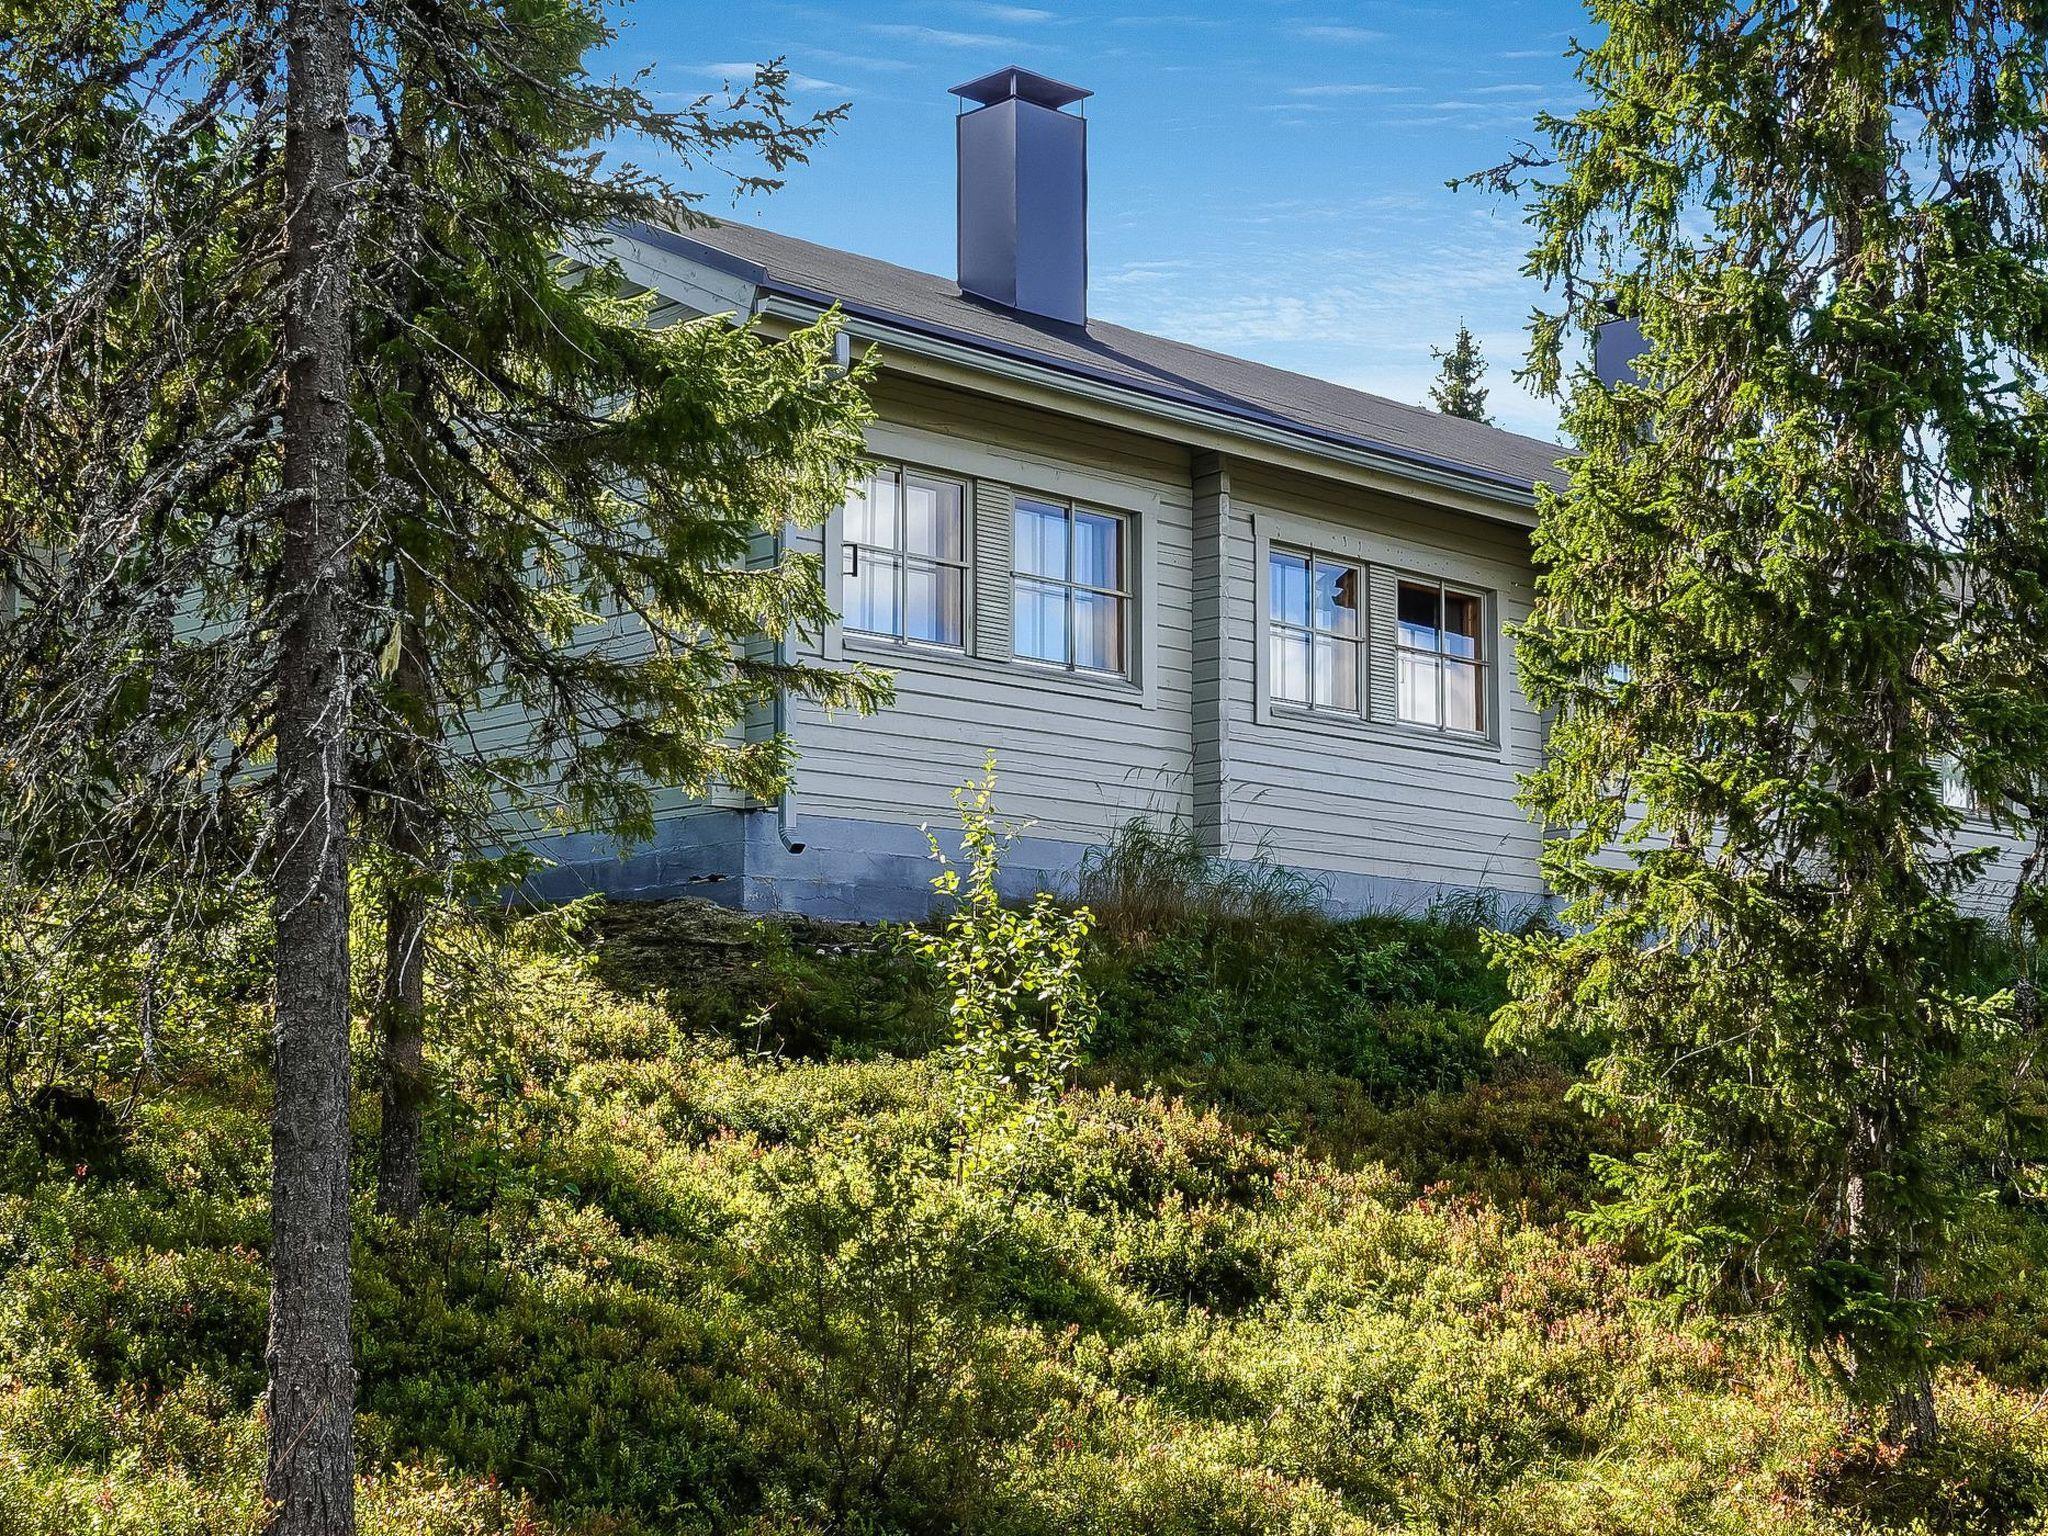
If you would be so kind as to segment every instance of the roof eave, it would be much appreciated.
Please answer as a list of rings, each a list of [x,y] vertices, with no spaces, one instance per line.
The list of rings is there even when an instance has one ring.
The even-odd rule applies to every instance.
[[[1148,390],[966,333],[959,333],[781,283],[767,284],[757,310],[804,324],[836,306],[867,339],[1003,377],[1055,387],[1062,391],[1129,407],[1156,419],[1199,427],[1389,474],[1411,483],[1459,491],[1498,506],[1505,519],[1520,526],[1534,525],[1535,490],[1531,484],[1361,438],[1326,432],[1248,407],[1232,408],[1197,402],[1163,391]]]
[[[784,279],[759,265],[690,238],[686,232],[640,226],[633,233],[757,287],[756,308],[803,323],[834,307],[859,322],[872,339],[998,374],[1072,390],[1135,408],[1148,415],[1277,444],[1392,474],[1419,484],[1454,489],[1497,505],[1519,526],[1534,523],[1535,487],[1530,482],[1371,439],[1316,428],[1255,407],[1197,400],[1167,389],[1148,389],[1103,373],[964,331],[852,301]]]

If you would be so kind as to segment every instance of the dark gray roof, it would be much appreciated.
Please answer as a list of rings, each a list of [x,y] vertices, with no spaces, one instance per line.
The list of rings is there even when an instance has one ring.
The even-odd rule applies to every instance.
[[[886,321],[1146,393],[1522,490],[1559,477],[1555,464],[1567,451],[1552,443],[1098,320],[1081,327],[1032,316],[965,294],[951,280],[741,224],[718,222],[682,230],[636,228],[634,235],[788,297],[815,302],[839,302],[848,313]]]

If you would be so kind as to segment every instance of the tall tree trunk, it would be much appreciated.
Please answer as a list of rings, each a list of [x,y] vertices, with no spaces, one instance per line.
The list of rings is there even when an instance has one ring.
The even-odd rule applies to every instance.
[[[379,1210],[410,1224],[422,1205],[421,1172],[422,1122],[426,1097],[424,992],[428,903],[425,879],[432,863],[438,780],[439,717],[427,647],[429,579],[401,544],[394,550],[398,647],[391,683],[401,736],[394,749],[390,789],[390,848],[398,868],[386,909],[381,1118],[377,1197]],[[402,183],[426,184],[424,125],[432,86],[424,80],[419,51],[408,43],[399,49],[397,76],[401,93],[395,159]],[[393,341],[419,302],[418,264],[423,243],[416,207],[387,325]],[[425,398],[428,385],[407,367],[399,378],[407,398]]]
[[[1844,74],[1852,151],[1843,164],[1841,210],[1836,230],[1842,288],[1859,290],[1881,312],[1899,301],[1888,251],[1872,230],[1886,218],[1891,192],[1886,151],[1890,115],[1887,23],[1880,0],[1858,0],[1846,8],[1838,67]],[[1916,1216],[1888,1189],[1915,1117],[1911,1086],[1896,1073],[1887,1044],[1861,1059],[1869,1099],[1851,1113],[1845,1204],[1849,1256],[1888,1275],[1894,1300],[1916,1304],[1925,1297],[1926,1276]],[[1865,346],[1852,343],[1837,374],[1843,450],[1862,506],[1898,508],[1874,554],[1851,559],[1849,571],[1869,599],[1897,611],[1917,601],[1910,554],[1915,537],[1901,492],[1906,441],[1871,441],[1864,423],[1885,421],[1886,373],[1873,368]],[[1864,727],[1871,766],[1859,788],[1867,798],[1892,790],[1903,774],[1925,765],[1915,737],[1906,673],[1916,660],[1877,650],[1854,662],[1865,698]],[[1883,1438],[1910,1451],[1933,1442],[1939,1429],[1930,1373],[1924,1358],[1916,1358],[1894,1376],[1888,1387]],[[1865,957],[1873,972],[1865,982],[1871,1012],[1917,1007],[1921,981],[1917,956],[1889,938]],[[1922,896],[1910,843],[1873,835],[1862,882],[1896,904]]]
[[[430,832],[429,746],[435,714],[424,650],[424,606],[419,599],[420,580],[402,570],[401,633],[393,683],[407,725],[420,735],[400,744],[391,798],[391,850],[399,866],[386,911],[381,1124],[377,1197],[379,1210],[409,1223],[417,1217],[421,1204],[422,1113],[426,1095],[424,994],[427,902],[422,880],[432,848]]]
[[[1851,1256],[1884,1264],[1891,1272],[1896,1300],[1912,1303],[1923,1302],[1926,1292],[1925,1260],[1915,1235],[1899,1231],[1897,1220],[1872,1207],[1871,1188],[1898,1158],[1898,1131],[1893,1115],[1882,1109],[1858,1108],[1850,1117],[1851,1166],[1845,1186],[1846,1228]],[[1879,1436],[1887,1443],[1912,1451],[1931,1445],[1940,1434],[1931,1373],[1924,1360],[1915,1361],[1891,1383]]]
[[[1883,1438],[1912,1452],[1931,1446],[1939,1436],[1940,1427],[1930,1368],[1923,1358],[1894,1390],[1888,1404]],[[1901,1288],[1902,1299],[1920,1303],[1926,1296],[1926,1262],[1917,1245],[1910,1245],[1902,1263]]]
[[[280,645],[275,799],[278,843],[272,895],[277,932],[272,1204],[273,1240],[264,1488],[273,1536],[343,1536],[354,1531],[353,1368],[350,1332],[349,1073],[349,968],[346,843],[349,700],[343,615],[348,547],[350,398],[350,274],[347,119],[353,54],[349,0],[290,0],[286,14],[287,105],[285,159],[288,382],[283,417],[286,508],[282,520],[283,622]]]
[[[422,1117],[426,1097],[424,987],[427,904],[413,877],[391,895],[386,918],[386,978],[383,1004],[382,1115],[379,1148],[377,1209],[408,1224],[417,1219],[422,1201],[421,1172]]]

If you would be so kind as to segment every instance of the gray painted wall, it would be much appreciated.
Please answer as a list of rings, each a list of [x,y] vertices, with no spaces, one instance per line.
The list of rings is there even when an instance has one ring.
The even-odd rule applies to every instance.
[[[1081,399],[1026,404],[996,378],[937,382],[904,357],[881,375],[869,445],[876,457],[964,481],[976,562],[963,652],[941,652],[828,630],[806,653],[828,667],[867,663],[895,673],[897,704],[872,718],[833,717],[799,703],[789,721],[798,756],[792,812],[804,853],[784,850],[771,812],[726,793],[702,800],[666,793],[654,842],[626,853],[579,839],[544,844],[563,863],[540,884],[551,895],[594,888],[625,896],[696,892],[752,908],[866,917],[921,916],[930,906],[925,828],[953,828],[952,792],[998,754],[1001,811],[1030,827],[1014,847],[1010,887],[1069,890],[1083,854],[1131,816],[1189,820],[1212,851],[1233,858],[1272,857],[1320,880],[1334,909],[1417,908],[1450,893],[1487,890],[1517,907],[1541,900],[1540,833],[1515,803],[1516,775],[1538,763],[1544,728],[1517,683],[1508,631],[1528,615],[1534,585],[1526,528],[1479,514],[1418,483],[1411,495],[1358,485],[1338,466],[1306,473],[1218,443],[1181,441],[1174,426],[1114,426]],[[1368,568],[1368,623],[1388,606],[1399,572],[1451,582],[1485,592],[1492,727],[1484,739],[1454,739],[1393,720],[1390,629],[1380,631],[1368,654],[1375,681],[1361,717],[1307,716],[1272,703],[1267,670],[1266,556],[1275,543],[1342,557]],[[1011,658],[1008,641],[1011,502],[1025,492],[1125,513],[1134,534],[1134,646],[1129,679],[1079,678]],[[726,276],[636,245],[627,252],[634,277],[705,313],[741,312],[748,300]],[[2008,892],[2022,849],[1976,823],[1959,840],[1998,846],[2000,864],[1975,895],[1987,912]],[[840,607],[838,518],[792,543],[821,557],[834,607]]]
[[[817,652],[826,663],[862,660],[895,669],[897,706],[865,721],[797,712],[799,821],[868,821],[883,827],[950,824],[952,791],[997,752],[1004,811],[1071,852],[1044,865],[1063,868],[1132,815],[1192,820],[1214,851],[1238,858],[1272,856],[1325,882],[1335,906],[1414,905],[1450,891],[1491,890],[1520,899],[1539,895],[1536,832],[1513,801],[1514,777],[1540,750],[1540,724],[1515,686],[1501,626],[1526,615],[1532,580],[1525,534],[1512,527],[1241,463],[1032,409],[899,378],[883,382],[871,445],[878,458],[1127,512],[1134,520],[1138,570],[1136,675],[1128,682],[1076,679],[985,654],[982,632],[970,621],[974,655],[944,654],[832,632]],[[1413,727],[1291,717],[1264,704],[1264,549],[1273,537],[1481,587],[1496,595],[1488,619],[1500,724],[1495,741],[1461,744]],[[840,569],[836,526],[813,540],[830,578]]]
[[[953,792],[997,754],[1001,812],[1030,829],[1017,845],[1013,879],[1069,889],[1081,856],[1131,817],[1190,821],[1217,854],[1274,857],[1321,880],[1334,908],[1417,907],[1447,892],[1488,889],[1519,898],[1538,894],[1535,833],[1512,802],[1514,771],[1534,759],[1541,733],[1501,656],[1501,625],[1526,613],[1530,581],[1526,532],[1460,511],[1276,469],[1092,418],[1082,402],[1058,411],[890,367],[879,378],[869,448],[877,458],[964,481],[976,562],[963,650],[946,652],[831,629],[798,653],[825,666],[878,665],[895,674],[895,706],[863,719],[793,702],[788,721],[798,760],[790,811],[803,854],[786,853],[766,815],[729,796],[665,796],[654,843],[626,854],[573,841],[549,844],[565,862],[540,888],[645,895],[693,891],[752,907],[869,916],[917,915],[926,907],[925,828],[954,826]],[[1479,586],[1499,596],[1489,613],[1502,719],[1497,741],[1459,747],[1411,728],[1286,717],[1265,703],[1264,550],[1274,536]],[[1131,676],[1106,679],[1051,670],[1010,656],[1010,507],[1020,493],[1125,513],[1133,541]],[[792,546],[820,557],[835,610],[840,608],[840,518],[820,530],[788,532]],[[674,289],[692,297],[716,286],[704,273],[680,272]]]
[[[1534,587],[1527,537],[1519,530],[1253,466],[1238,466],[1232,473],[1224,601],[1229,684],[1225,704],[1230,730],[1229,852],[1242,858],[1257,850],[1311,870],[1352,872],[1380,879],[1534,895],[1543,890],[1536,866],[1541,834],[1514,800],[1516,775],[1539,761],[1543,725],[1517,683],[1506,627],[1526,618]],[[1453,738],[1426,728],[1346,718],[1310,718],[1271,704],[1267,672],[1265,577],[1267,552],[1275,542],[1360,562],[1374,569],[1455,582],[1490,594],[1486,622],[1493,732],[1486,741]],[[1376,645],[1369,665],[1383,677],[1391,660]]]
[[[974,622],[990,609],[1008,613],[1008,565],[978,570],[969,622],[970,654],[939,652],[829,630],[817,653],[828,665],[864,662],[894,671],[897,704],[871,718],[828,717],[809,705],[795,710],[799,814],[912,823],[952,819],[951,792],[998,754],[1003,808],[1045,837],[1086,844],[1133,816],[1184,817],[1190,812],[1191,732],[1190,718],[1191,498],[1186,450],[899,379],[885,380],[877,395],[882,421],[869,435],[876,457],[958,477],[1127,514],[1133,543],[1133,674],[1128,680],[1072,674],[1011,658],[1004,629]],[[835,609],[840,565],[837,520],[810,541],[822,554]],[[984,549],[1007,550],[1009,537],[976,528],[970,542]],[[977,515],[987,514],[990,498],[971,497]]]

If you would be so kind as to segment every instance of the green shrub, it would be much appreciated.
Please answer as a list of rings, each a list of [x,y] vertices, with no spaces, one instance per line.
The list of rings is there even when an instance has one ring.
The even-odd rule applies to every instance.
[[[744,916],[705,901],[612,903],[588,927],[597,976],[619,992],[656,1002],[693,1033],[719,1036],[750,1053],[816,1059],[918,1054],[941,1047],[947,1034],[944,997],[928,970],[891,929],[797,918]]]
[[[1097,1000],[1082,976],[1083,952],[1094,920],[1087,908],[1064,911],[1043,891],[1021,908],[1006,907],[998,892],[1001,858],[1009,837],[997,828],[993,808],[996,770],[992,756],[981,781],[955,792],[967,868],[964,878],[929,833],[932,856],[943,866],[931,885],[954,909],[934,928],[905,935],[912,949],[932,964],[947,994],[951,1042],[945,1061],[953,1109],[954,1170],[962,1180],[1004,1171],[1033,1140],[1055,1127],[1057,1102],[1095,1026]]]
[[[1084,852],[1078,876],[1079,899],[1094,913],[1104,934],[1121,946],[1171,934],[1193,925],[1220,926],[1251,934],[1268,933],[1275,927],[1317,916],[1326,892],[1316,881],[1260,852],[1247,860],[1226,859],[1205,851],[1193,826],[1179,817],[1162,824],[1141,816],[1117,825],[1104,843]]]
[[[0,897],[0,1105],[0,1158],[50,1156],[69,1164],[108,1165],[121,1155],[130,1118],[145,1091],[187,1074],[225,1071],[250,1058],[263,1039],[259,1009],[267,997],[262,968],[269,938],[261,907],[228,888],[206,885],[52,890],[11,886]]]
[[[754,1255],[747,1282],[763,1313],[747,1344],[748,1370],[771,1385],[772,1414],[762,1426],[776,1454],[776,1477],[798,1509],[838,1527],[857,1515],[873,1529],[960,1530],[991,1500],[1006,1444],[1028,1424],[1029,1347],[988,1311],[993,1276],[986,1251],[999,1242],[1008,1211],[975,1187],[946,1178],[935,1159],[880,1156],[856,1142],[789,1162],[768,1187],[765,1216],[740,1239]]]
[[[1145,1067],[1266,1060],[1351,1077],[1382,1105],[1460,1087],[1490,1071],[1486,1017],[1503,996],[1473,932],[1430,921],[1379,917],[1337,921],[1315,917],[1272,928],[1247,928],[1198,920],[1125,946],[1102,945],[1091,959],[1090,978],[1102,997],[1098,1051]]]
[[[1674,1319],[1620,1250],[1588,1242],[1565,1217],[1585,1202],[1587,1162],[1619,1135],[1568,1102],[1572,1064],[1483,1057],[1475,1044],[1491,978],[1454,924],[1380,918],[1234,929],[1209,922],[1095,944],[1085,963],[1116,1041],[1015,1145],[1000,1180],[952,1177],[953,1067],[944,1051],[896,1057],[843,1017],[800,1058],[738,1038],[707,976],[759,977],[757,937],[663,964],[704,987],[620,986],[602,915],[584,926],[525,918],[444,937],[462,966],[441,984],[430,1207],[410,1232],[359,1210],[356,1331],[361,1369],[362,1529],[397,1536],[812,1536],[973,1530],[983,1536],[1462,1533],[1472,1536],[1860,1536],[2041,1531],[2048,1516],[2048,1353],[2041,1344],[2048,1221],[2010,1188],[1974,1206],[1941,1295],[1943,1445],[1909,1464],[1891,1463],[1783,1344],[1744,1318]],[[0,1536],[252,1536],[261,1449],[267,1087],[250,1050],[194,1055],[179,1076],[136,1099],[117,1159],[80,1168],[17,1133],[0,1168]],[[933,1017],[943,989],[906,951],[842,951],[791,925],[789,963],[857,974],[833,1010],[898,966]],[[376,1107],[365,1099],[357,1132],[366,1170]]]

